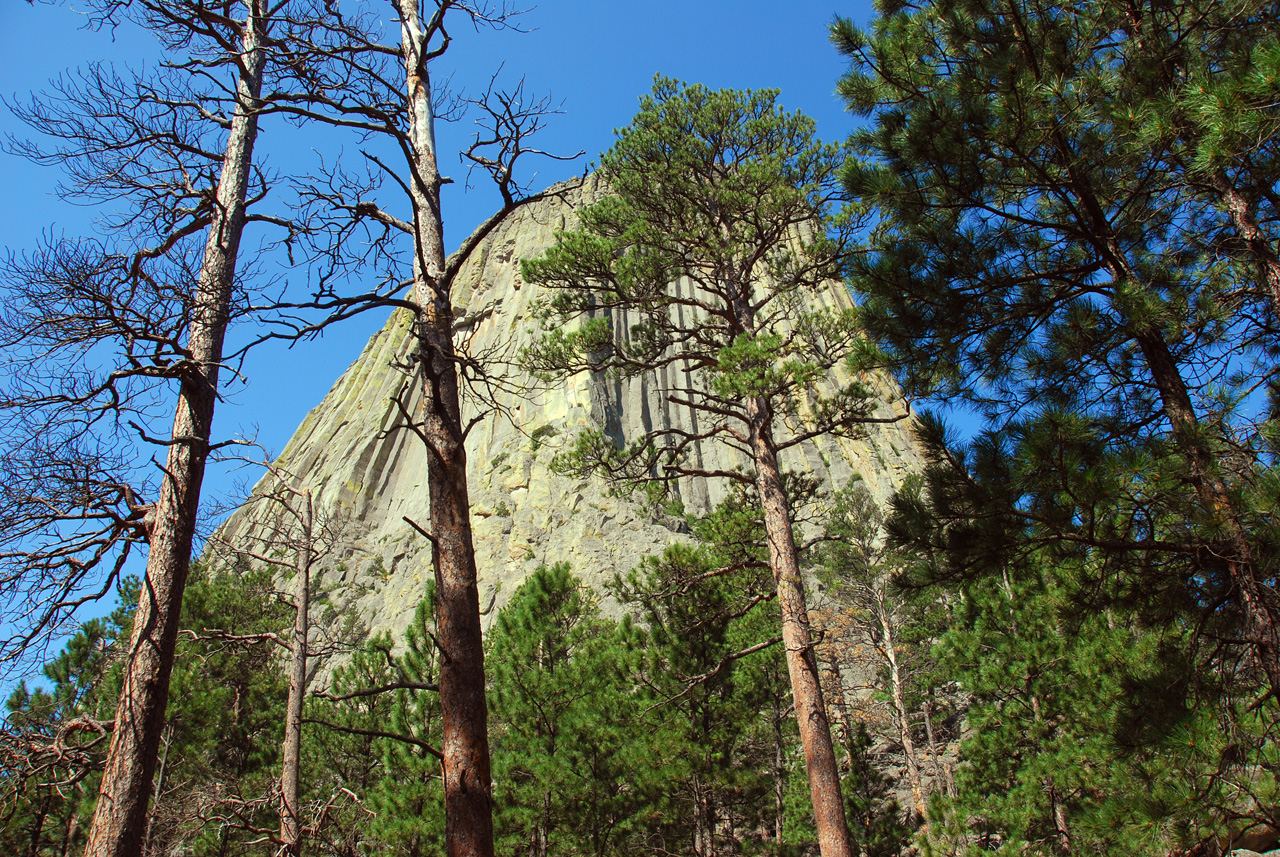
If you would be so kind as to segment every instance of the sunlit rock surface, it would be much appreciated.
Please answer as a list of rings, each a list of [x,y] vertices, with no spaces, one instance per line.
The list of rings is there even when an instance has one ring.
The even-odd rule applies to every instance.
[[[459,343],[513,387],[490,391],[500,411],[487,414],[474,427],[467,442],[473,522],[482,606],[502,606],[524,578],[541,564],[568,561],[576,574],[598,588],[682,536],[679,522],[646,508],[639,499],[613,496],[600,480],[574,480],[551,471],[550,462],[582,430],[593,426],[626,443],[654,426],[688,425],[689,415],[666,401],[662,374],[624,380],[582,374],[556,388],[522,394],[513,388],[527,382],[514,365],[519,351],[539,333],[533,316],[539,290],[521,281],[519,260],[541,254],[554,240],[556,231],[576,227],[575,209],[603,192],[594,176],[554,198],[527,205],[510,215],[467,261],[454,288]],[[402,396],[411,412],[417,403],[402,369],[408,355],[407,314],[398,310],[301,424],[277,461],[313,492],[317,508],[341,523],[341,538],[321,564],[320,581],[337,613],[352,616],[372,631],[401,629],[407,623],[430,577],[429,546],[403,519],[428,524],[426,456],[422,441],[408,429],[395,398]],[[868,426],[865,437],[855,440],[821,439],[789,451],[783,463],[837,490],[859,477],[882,502],[922,462],[909,420]],[[689,480],[679,485],[680,499],[688,512],[704,512],[726,494],[726,484]],[[222,527],[223,538],[241,540],[270,513],[266,503],[243,507]],[[696,450],[695,457],[707,469],[731,469],[742,464],[733,454],[710,443]],[[879,416],[901,412],[891,381],[870,379],[884,399]],[[850,300],[842,284],[833,282],[820,301],[846,307]],[[464,404],[469,416],[481,414],[481,398],[473,395]],[[620,315],[613,320],[621,331],[634,320]]]

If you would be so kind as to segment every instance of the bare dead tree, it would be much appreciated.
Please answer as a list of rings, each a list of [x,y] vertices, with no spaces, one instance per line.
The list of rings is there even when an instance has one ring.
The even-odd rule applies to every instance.
[[[411,312],[414,349],[408,369],[415,390],[402,397],[403,424],[422,440],[428,451],[429,526],[416,528],[431,542],[436,586],[436,632],[441,650],[442,745],[447,849],[451,857],[492,857],[492,802],[480,612],[467,483],[466,438],[481,417],[463,418],[463,387],[480,390],[502,382],[454,342],[460,323],[453,315],[452,284],[464,260],[516,206],[531,200],[514,179],[516,161],[525,154],[541,154],[526,143],[552,109],[547,101],[525,98],[522,85],[511,93],[498,93],[493,85],[475,104],[484,115],[476,141],[463,155],[496,181],[505,204],[479,227],[452,258],[444,253],[441,187],[449,181],[441,173],[435,125],[450,101],[431,64],[446,52],[452,39],[448,28],[459,22],[479,28],[513,27],[515,12],[511,5],[474,0],[389,0],[386,35],[368,4],[353,4],[351,14],[334,23],[326,37],[345,47],[326,75],[279,107],[301,120],[326,123],[390,145],[397,157],[362,148],[366,171],[360,176],[335,166],[299,190],[307,205],[307,229],[298,231],[314,260],[323,262],[311,300],[295,306],[297,318],[280,317],[280,336],[301,337],[371,306],[399,306]],[[374,266],[374,290],[344,295],[340,289],[353,273]],[[392,212],[379,193],[384,181],[400,191],[408,209],[402,216]],[[321,321],[306,321],[303,312],[323,310]]]
[[[226,552],[279,570],[293,578],[294,631],[288,641],[275,640],[290,652],[288,696],[286,706],[279,801],[280,825],[278,837],[271,838],[279,845],[281,855],[300,856],[303,832],[300,785],[303,709],[306,693],[311,631],[309,611],[313,566],[327,554],[333,543],[338,529],[327,515],[317,515],[311,490],[300,486],[302,479],[265,459],[254,463],[266,468],[267,474],[248,499],[248,503],[271,507],[254,530],[233,542],[219,539],[212,546],[217,552]]]
[[[245,228],[255,222],[292,225],[260,210],[270,180],[254,158],[260,118],[283,93],[318,74],[329,55],[307,51],[331,4],[310,0],[211,2],[207,0],[90,0],[90,21],[107,27],[127,18],[155,33],[168,53],[160,69],[139,75],[93,65],[55,81],[48,91],[12,108],[42,139],[9,141],[10,150],[64,170],[63,196],[104,207],[101,239],[47,238],[39,251],[9,258],[5,272],[11,285],[0,327],[5,348],[3,407],[6,444],[23,452],[16,475],[6,468],[5,479],[25,501],[3,538],[5,573],[27,582],[26,627],[9,642],[14,652],[65,623],[82,599],[107,592],[131,547],[145,538],[150,548],[105,775],[86,855],[133,854],[141,848],[207,457],[214,450],[211,423],[228,357],[225,347],[228,326],[249,308],[248,274],[238,262]],[[95,459],[85,431],[97,432],[99,447],[128,435],[164,450],[156,477],[137,479],[145,454]],[[171,431],[153,428],[166,389],[177,393]]]
[[[11,421],[4,429],[20,432],[21,441],[6,444],[0,491],[0,586],[7,595],[0,612],[0,625],[11,631],[0,643],[0,658],[7,673],[26,672],[30,664],[43,658],[48,644],[71,626],[76,609],[113,591],[125,564],[145,540],[153,509],[138,496],[149,492],[125,482],[129,463],[116,446],[104,439],[66,426],[14,426]]]
[[[492,853],[482,656],[467,497],[459,378],[495,383],[454,347],[449,289],[462,261],[520,200],[511,165],[530,149],[522,142],[487,160],[508,204],[475,232],[453,260],[444,257],[434,123],[443,100],[426,67],[450,44],[445,15],[479,26],[509,27],[512,9],[457,2],[391,4],[396,40],[381,41],[382,20],[369,5],[316,2],[93,0],[94,19],[107,25],[127,16],[158,34],[171,57],[155,74],[131,75],[96,66],[57,81],[50,92],[14,109],[54,144],[9,141],[14,151],[66,170],[65,195],[118,208],[101,221],[106,239],[89,242],[50,238],[38,253],[10,259],[10,277],[33,297],[4,332],[18,355],[6,365],[5,413],[37,414],[46,424],[103,429],[159,445],[165,452],[154,487],[137,478],[146,455],[135,456],[100,483],[122,486],[97,539],[61,547],[81,513],[72,502],[41,531],[34,523],[15,543],[14,561],[26,574],[61,573],[65,588],[40,626],[47,631],[71,615],[80,596],[106,590],[122,564],[110,564],[143,536],[149,543],[148,566],[103,790],[86,854],[101,855],[136,852],[143,835],[205,465],[214,448],[211,424],[221,373],[245,353],[225,349],[228,324],[255,310],[238,263],[241,238],[249,223],[273,223],[284,229],[281,246],[291,254],[299,240],[344,246],[342,228],[260,212],[270,179],[253,161],[259,119],[279,111],[391,140],[402,157],[397,171],[375,152],[366,153],[378,179],[391,177],[408,198],[412,216],[399,220],[360,194],[344,209],[349,188],[335,178],[337,193],[318,197],[335,219],[384,230],[379,249],[406,240],[408,253],[385,255],[387,274],[370,294],[338,295],[343,256],[318,275],[316,294],[296,309],[325,309],[322,326],[374,305],[402,305],[415,314],[415,363],[425,404],[412,425],[430,447],[433,543],[440,594],[440,638],[451,641],[442,693],[448,697],[445,746],[451,853]],[[176,387],[178,402],[170,433],[152,428],[164,387]],[[521,141],[533,128],[519,119],[517,97],[488,114],[513,118]],[[72,553],[59,570],[40,556]],[[392,297],[407,283],[414,284],[406,299]],[[308,321],[293,334],[318,330]]]

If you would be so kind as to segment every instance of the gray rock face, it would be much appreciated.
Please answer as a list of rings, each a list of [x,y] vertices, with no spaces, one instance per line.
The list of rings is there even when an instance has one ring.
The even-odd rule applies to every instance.
[[[635,500],[611,495],[601,480],[574,480],[551,471],[550,460],[585,428],[603,429],[617,441],[629,442],[654,426],[689,425],[689,415],[666,401],[666,378],[656,374],[622,381],[583,373],[557,388],[522,394],[513,389],[491,391],[500,411],[488,413],[474,426],[467,444],[473,522],[482,604],[502,606],[523,579],[541,564],[568,561],[576,574],[597,588],[682,536],[677,523],[652,513]],[[313,492],[317,508],[342,521],[339,542],[325,559],[320,578],[335,605],[374,631],[399,631],[408,621],[431,575],[428,545],[402,520],[428,521],[426,457],[422,442],[405,426],[397,396],[412,410],[416,400],[402,367],[408,355],[407,313],[398,310],[295,432],[278,461]],[[533,315],[539,289],[520,280],[519,260],[540,254],[553,243],[556,231],[576,227],[575,209],[603,193],[593,176],[582,187],[565,189],[561,196],[525,206],[510,215],[470,257],[454,286],[459,347],[517,384],[524,381],[515,365],[517,354],[539,334]],[[870,425],[864,439],[823,439],[790,450],[783,464],[839,489],[859,477],[882,502],[922,461],[909,421]],[[725,496],[727,485],[689,479],[678,487],[686,510],[701,513]],[[222,537],[234,543],[263,526],[268,505],[255,503],[236,512],[222,528]],[[743,464],[729,451],[707,443],[693,453],[706,468],[732,468]],[[895,387],[887,378],[868,379],[884,399],[879,416],[892,415]],[[843,286],[834,282],[818,300],[827,305],[847,306],[850,300]],[[470,395],[463,406],[472,417],[484,412],[480,396]],[[617,317],[617,329],[627,329],[633,320]]]

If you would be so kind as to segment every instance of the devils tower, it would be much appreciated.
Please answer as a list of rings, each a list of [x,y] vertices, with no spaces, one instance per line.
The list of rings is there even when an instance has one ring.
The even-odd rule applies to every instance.
[[[655,426],[678,425],[689,417],[666,401],[667,378],[657,373],[623,380],[599,373],[578,375],[553,388],[535,385],[518,367],[519,352],[538,335],[539,288],[521,281],[520,260],[541,255],[554,241],[556,232],[577,226],[576,210],[604,194],[599,178],[559,185],[544,199],[517,208],[476,248],[461,269],[454,287],[455,338],[461,351],[483,366],[490,377],[476,377],[463,402],[468,418],[479,417],[468,438],[469,486],[482,606],[502,605],[523,579],[542,563],[569,562],[577,575],[598,588],[683,535],[681,521],[647,506],[640,498],[614,495],[600,479],[576,479],[554,472],[551,459],[583,429],[601,429],[618,443],[627,443]],[[414,412],[414,388],[402,369],[409,360],[408,313],[396,311],[298,428],[276,461],[314,495],[316,508],[337,523],[338,540],[322,564],[319,577],[337,612],[374,631],[404,626],[431,578],[429,547],[405,520],[427,521],[426,456],[421,440],[408,428],[404,414]],[[788,451],[782,463],[834,491],[859,479],[882,502],[922,462],[909,420],[872,424],[856,439],[819,438]],[[686,513],[701,514],[725,496],[726,485],[689,478],[675,489]],[[262,526],[270,504],[248,504],[232,515],[221,529],[221,537],[234,544]],[[705,469],[731,469],[742,465],[723,449],[709,444],[692,452]],[[881,398],[877,418],[903,412],[888,378],[866,379]],[[833,280],[816,299],[836,307],[851,303],[844,285]],[[612,323],[623,330],[634,321],[619,313]]]

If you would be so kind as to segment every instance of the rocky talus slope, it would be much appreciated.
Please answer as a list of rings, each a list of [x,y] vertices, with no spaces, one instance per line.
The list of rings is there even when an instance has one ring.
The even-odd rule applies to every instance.
[[[688,415],[668,404],[662,374],[624,380],[582,374],[555,388],[523,393],[508,388],[491,391],[500,409],[478,421],[469,438],[470,489],[482,604],[501,606],[524,578],[541,564],[568,561],[576,574],[598,588],[681,536],[679,522],[646,509],[639,500],[611,495],[601,480],[574,480],[551,471],[550,460],[584,428],[599,427],[619,441],[628,442],[652,426],[687,423]],[[321,582],[335,607],[374,631],[401,628],[408,621],[430,576],[428,544],[403,519],[428,520],[425,450],[419,438],[405,426],[398,395],[412,412],[413,396],[402,368],[408,354],[407,313],[398,310],[299,427],[277,461],[313,492],[317,509],[340,523],[340,537],[321,565]],[[468,259],[454,288],[459,343],[509,381],[522,382],[515,362],[520,349],[539,334],[534,312],[540,290],[520,280],[519,260],[541,254],[553,242],[556,231],[576,226],[575,209],[601,195],[598,179],[590,177],[580,186],[566,186],[558,196],[524,206],[509,216]],[[922,460],[908,421],[870,425],[859,440],[824,439],[790,450],[783,463],[837,489],[860,477],[876,497],[883,500]],[[250,503],[234,513],[220,534],[233,544],[265,529],[270,505]],[[701,513],[724,496],[727,486],[690,480],[678,488],[686,510]],[[723,449],[708,445],[695,452],[706,468],[731,468],[741,464]],[[894,413],[892,382],[871,379],[884,399],[880,416]],[[842,285],[834,282],[819,299],[834,306],[850,301]],[[482,412],[481,397],[472,395],[465,404],[470,415]],[[633,320],[620,316],[613,320],[621,331]]]

